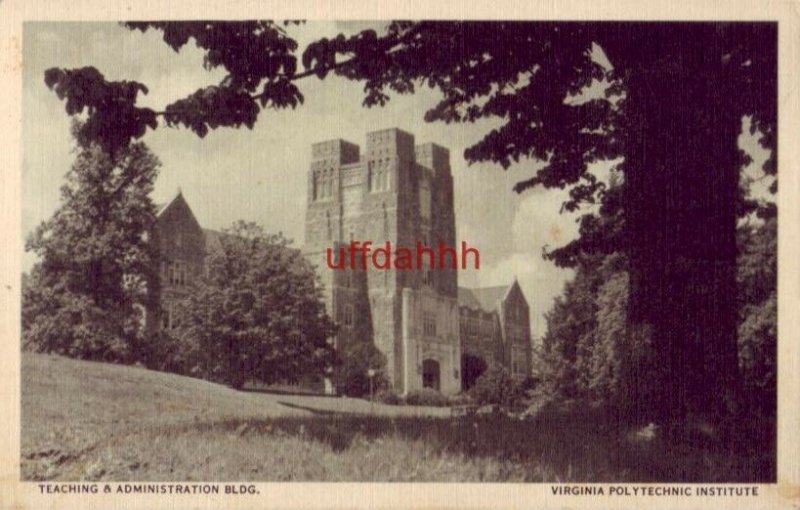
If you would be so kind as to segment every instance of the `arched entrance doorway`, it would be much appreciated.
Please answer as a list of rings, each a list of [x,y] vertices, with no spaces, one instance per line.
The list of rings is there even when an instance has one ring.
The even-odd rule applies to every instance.
[[[486,370],[487,366],[486,362],[480,357],[470,354],[463,354],[461,362],[462,382],[462,389],[466,391],[470,389],[475,383],[482,373]]]
[[[430,359],[423,360],[423,387],[434,389],[438,391],[440,390],[440,366],[438,361]]]

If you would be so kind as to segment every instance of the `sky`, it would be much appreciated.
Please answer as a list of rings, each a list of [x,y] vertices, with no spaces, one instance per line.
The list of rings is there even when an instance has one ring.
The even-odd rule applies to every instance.
[[[496,125],[488,121],[462,125],[423,122],[423,113],[439,99],[439,94],[425,87],[408,96],[394,96],[385,107],[363,108],[361,85],[332,76],[323,81],[311,77],[297,82],[306,100],[297,110],[264,110],[253,129],[217,129],[201,139],[186,129],[161,127],[142,138],[163,163],[152,197],[157,204],[172,199],[179,187],[203,228],[223,229],[238,219],[257,222],[273,233],[280,231],[302,246],[306,198],[306,180],[311,158],[311,143],[340,137],[364,147],[367,132],[396,126],[415,135],[416,143],[434,142],[450,149],[454,186],[457,238],[480,250],[481,269],[459,272],[459,285],[468,287],[505,285],[517,278],[530,305],[533,338],[541,337],[545,329],[544,315],[573,272],[557,268],[541,257],[543,247],[558,247],[577,236],[576,214],[558,214],[566,191],[534,189],[519,195],[511,190],[515,183],[534,174],[541,162],[523,161],[505,171],[497,164],[466,164],[463,152]],[[177,54],[162,41],[159,32],[132,32],[114,23],[27,23],[24,28],[22,222],[24,236],[53,213],[59,204],[59,189],[74,158],[69,130],[70,120],[61,101],[44,85],[44,71],[51,67],[73,68],[92,65],[111,80],[134,80],[144,83],[150,90],[138,103],[158,110],[204,86],[218,84],[224,73],[202,68],[203,54],[191,42]],[[302,47],[316,38],[356,31],[371,24],[367,22],[316,21],[288,29]],[[25,253],[22,268],[27,271],[36,261],[35,254]]]

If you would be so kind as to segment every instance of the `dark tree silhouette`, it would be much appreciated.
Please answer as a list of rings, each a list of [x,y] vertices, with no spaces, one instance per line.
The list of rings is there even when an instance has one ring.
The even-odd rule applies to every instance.
[[[84,134],[114,149],[156,127],[160,116],[169,125],[185,125],[201,136],[218,126],[252,126],[263,107],[296,107],[303,99],[294,82],[309,75],[324,78],[331,73],[364,83],[366,106],[383,105],[392,93],[413,93],[416,87],[428,85],[441,91],[442,99],[425,114],[426,121],[471,122],[485,118],[501,119],[502,125],[464,152],[468,162],[492,161],[505,167],[523,159],[546,160],[545,166],[514,187],[518,193],[535,186],[570,188],[566,209],[575,211],[583,204],[601,201],[605,207],[616,207],[625,220],[616,236],[597,235],[598,225],[585,216],[580,240],[601,249],[622,248],[631,263],[629,321],[650,325],[660,363],[670,375],[651,411],[660,422],[681,423],[689,412],[724,417],[735,399],[739,379],[736,362],[736,217],[743,204],[737,183],[743,159],[736,143],[744,115],[752,116],[751,128],[761,132],[761,145],[773,150],[764,171],[775,174],[777,25],[768,23],[391,22],[380,36],[374,30],[313,42],[302,53],[303,72],[297,69],[296,44],[279,24],[267,21],[238,23],[130,23],[132,30],[157,29],[176,52],[191,39],[206,52],[206,67],[224,67],[228,74],[218,86],[207,87],[156,112],[134,106],[142,84],[106,81],[96,69],[48,70],[45,82],[67,101],[68,113],[89,112]],[[610,204],[602,183],[588,168],[593,162],[622,158],[623,185]],[[557,264],[574,265],[574,244],[550,254]],[[604,84],[604,95],[587,97],[585,90]],[[600,47],[612,66],[604,67],[595,57]]]

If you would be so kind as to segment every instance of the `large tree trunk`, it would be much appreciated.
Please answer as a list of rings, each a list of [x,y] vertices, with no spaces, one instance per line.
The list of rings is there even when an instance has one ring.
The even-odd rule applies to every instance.
[[[660,399],[653,403],[651,415],[664,424],[683,426],[689,416],[715,421],[724,416],[738,383],[736,335],[736,250],[735,237],[739,160],[737,141],[741,121],[726,104],[720,80],[724,80],[722,53],[712,29],[687,32],[684,38],[665,30],[654,30],[640,39],[635,50],[626,49],[620,63],[626,66],[627,97],[625,114],[628,119],[625,162],[626,216],[632,270],[630,319],[633,324],[650,324],[662,371],[659,375]]]

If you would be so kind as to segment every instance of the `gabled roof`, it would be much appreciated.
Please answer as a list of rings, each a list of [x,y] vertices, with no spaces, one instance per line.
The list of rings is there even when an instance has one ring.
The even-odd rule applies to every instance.
[[[487,287],[472,289],[473,294],[482,307],[487,310],[496,310],[500,301],[504,298],[510,286],[507,285],[503,286]]]
[[[222,249],[221,238],[228,235],[224,233],[216,230],[203,228],[203,232],[205,237],[205,244],[206,252],[208,253],[212,251]]]
[[[462,287],[458,287],[458,302],[459,306],[463,306],[475,309],[481,308],[480,304],[475,297],[471,289],[466,288]]]
[[[167,202],[156,204],[156,217],[160,216],[174,203],[180,199],[186,202],[182,195],[182,191],[179,187],[176,194]],[[186,205],[188,206],[188,202]]]
[[[503,300],[514,283],[509,285],[475,288],[471,288],[458,287],[458,296],[459,306],[466,306],[475,309],[479,308],[487,312],[495,312],[498,308],[498,303]]]

